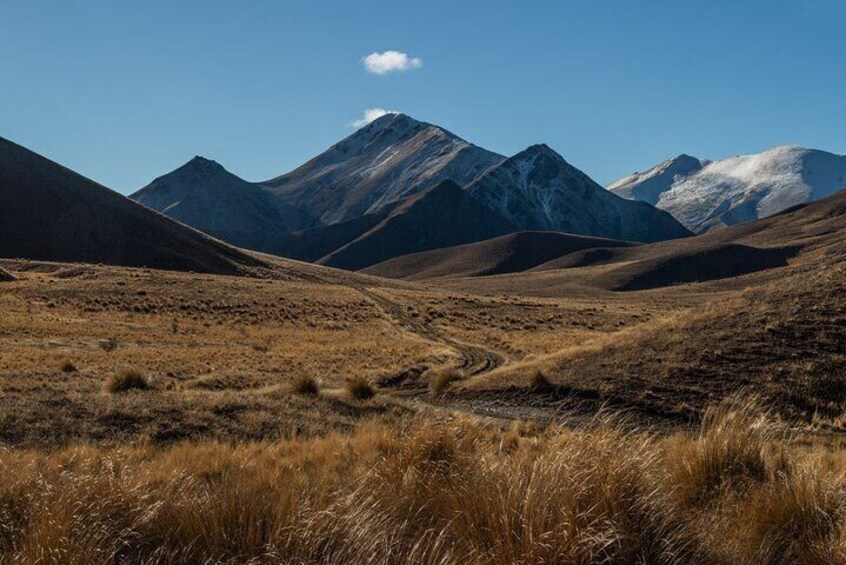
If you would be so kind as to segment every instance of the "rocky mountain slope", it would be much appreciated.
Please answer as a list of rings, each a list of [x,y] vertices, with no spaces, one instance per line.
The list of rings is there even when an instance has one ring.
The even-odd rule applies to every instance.
[[[285,203],[265,190],[232,174],[216,162],[197,156],[181,167],[156,179],[148,185],[131,196],[137,202],[206,233],[237,246],[256,250],[269,251],[276,239],[284,234],[313,224],[313,220],[296,208]]]
[[[512,157],[487,172],[467,187],[468,192],[475,198],[500,214],[522,231],[559,231],[574,234],[644,242],[684,237],[691,234],[671,216],[645,203],[626,200],[607,191],[582,172],[566,162],[562,157],[545,145],[535,145]]]
[[[453,182],[445,181],[437,186],[405,199],[377,224],[316,262],[320,264],[350,270],[358,270],[391,258],[407,254],[483,240],[515,231],[514,226],[491,210],[479,203]]]
[[[403,114],[388,114],[367,125],[321,154],[293,171],[261,184],[290,204],[304,210],[326,224],[348,220],[376,210],[383,206],[432,187],[447,179],[461,185],[468,183],[490,167],[503,161],[504,157],[471,144],[440,127],[415,120]]]
[[[693,231],[702,232],[759,218],[763,218],[796,205],[820,199],[846,187],[846,157],[822,151],[792,146],[781,146],[758,154],[738,156],[708,163],[685,174],[674,176],[669,184],[665,174],[660,183],[655,181],[660,175],[648,176],[642,179],[629,177],[611,185],[611,190],[624,197],[655,202],[656,206],[673,214],[680,222]]]

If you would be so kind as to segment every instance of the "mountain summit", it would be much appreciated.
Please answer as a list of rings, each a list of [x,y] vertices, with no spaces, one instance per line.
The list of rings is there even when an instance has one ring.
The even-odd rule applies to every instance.
[[[682,237],[691,234],[669,215],[647,204],[623,199],[607,191],[584,173],[566,162],[560,155],[543,143],[528,148],[488,171],[466,188],[471,195],[494,210],[523,231],[539,230],[560,231],[575,234],[645,242]]]
[[[636,173],[615,182],[607,187],[610,191],[626,199],[643,201],[653,205],[657,204],[661,194],[670,189],[677,180],[701,169],[707,162],[688,155],[683,154],[658,164],[642,173]]]
[[[367,125],[293,171],[263,183],[269,190],[291,204],[306,211],[324,223],[334,223],[354,218],[449,180],[461,185],[468,183],[490,167],[503,161],[504,157],[471,144],[441,127],[415,120],[403,114],[387,114]]]
[[[312,221],[307,215],[283,202],[258,186],[239,178],[214,161],[197,156],[173,171],[158,178],[131,196],[137,202],[195,228],[240,247],[263,250],[282,234],[310,225]]]
[[[794,146],[780,146],[758,154],[742,155],[706,163],[685,174],[663,179],[662,184],[651,189],[646,185],[658,176],[642,180],[626,178],[611,185],[611,190],[622,196],[654,202],[656,206],[671,213],[684,225],[697,232],[701,232],[758,218],[764,218],[796,205],[820,199],[846,187],[846,157],[818,150]]]

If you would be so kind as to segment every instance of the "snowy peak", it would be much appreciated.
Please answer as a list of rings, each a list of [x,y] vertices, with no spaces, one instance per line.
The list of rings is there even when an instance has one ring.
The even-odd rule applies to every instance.
[[[198,155],[196,155],[182,167],[198,169],[211,168],[223,168],[220,164],[213,160],[208,159]]]
[[[669,216],[647,205],[631,203],[608,192],[583,172],[569,164],[557,153],[545,145],[534,145],[489,170],[466,188],[474,197],[501,215],[521,230],[549,230],[588,235],[640,241],[652,241],[690,235],[687,231]]]
[[[514,159],[539,156],[547,156],[556,160],[564,160],[561,156],[547,145],[543,143],[539,144],[535,144],[530,146],[521,152],[513,156]]]
[[[354,152],[360,152],[375,144],[386,146],[411,137],[429,127],[435,127],[398,113],[389,113],[364,126],[346,138],[332,146],[323,156],[334,151],[348,155]]]
[[[846,187],[846,157],[814,149],[786,145],[773,148],[758,154],[732,156],[722,160],[704,163],[701,167],[684,175],[678,175],[656,195],[655,205],[671,213],[685,225],[697,233],[758,218],[766,217],[796,205],[823,198]],[[618,181],[613,189],[616,193],[630,198],[648,201],[653,194],[647,194],[643,187],[634,189],[617,186],[623,181]]]
[[[682,154],[661,163],[644,172],[637,172],[610,185],[607,189],[624,198],[648,202],[653,205],[657,203],[662,193],[670,189],[678,179],[701,169],[707,162],[686,154]]]

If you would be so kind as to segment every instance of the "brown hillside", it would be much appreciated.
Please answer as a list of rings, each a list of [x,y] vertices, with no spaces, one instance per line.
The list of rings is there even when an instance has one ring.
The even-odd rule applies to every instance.
[[[581,250],[600,248],[626,248],[638,246],[634,243],[554,232],[519,232],[484,241],[397,257],[364,269],[365,273],[391,278],[414,280],[448,277],[465,277],[491,275],[524,271],[543,264],[562,256],[566,256]]]
[[[774,276],[777,268],[815,263],[821,259],[841,257],[846,253],[846,192],[841,192],[826,199],[789,210],[768,218],[734,226],[692,238],[660,242],[631,248],[591,249],[565,255],[523,273],[475,279],[442,280],[439,284],[453,288],[465,288],[488,293],[510,292],[548,296],[560,296],[575,289],[604,290],[639,290],[664,287],[686,283],[717,282],[727,287],[747,284],[740,277],[757,273],[761,276]]]
[[[439,185],[404,200],[382,221],[356,239],[344,245],[319,260],[318,264],[350,270],[359,270],[391,258],[411,253],[483,240],[514,231],[513,226],[495,212],[477,202],[456,184],[450,181],[445,181]]]
[[[240,273],[244,268],[265,265],[260,260],[156,213],[74,172],[5,139],[0,138],[0,257],[58,261],[73,261],[228,274]]]

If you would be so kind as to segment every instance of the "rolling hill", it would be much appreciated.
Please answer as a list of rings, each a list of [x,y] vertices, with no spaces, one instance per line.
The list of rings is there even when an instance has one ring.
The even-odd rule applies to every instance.
[[[56,261],[71,261],[226,274],[241,273],[246,268],[265,266],[261,260],[150,210],[115,192],[10,141],[0,138],[0,257]]]
[[[475,292],[559,296],[570,292],[625,291],[664,288],[681,284],[709,282],[732,286],[747,284],[745,276],[757,273],[766,278],[777,278],[781,268],[815,264],[821,261],[841,261],[846,259],[846,190],[819,201],[798,206],[767,218],[748,222],[689,238],[659,242],[633,247],[595,247],[567,253],[522,272],[488,277],[437,279],[438,285],[461,290],[472,288]],[[438,261],[447,264],[455,261],[445,255],[453,250],[444,250]],[[379,272],[375,267],[367,272]],[[483,247],[487,242],[476,244]]]
[[[464,277],[493,275],[525,271],[547,263],[561,256],[567,256],[581,250],[601,248],[627,248],[638,244],[629,242],[573,235],[555,232],[517,232],[484,241],[401,256],[366,268],[363,272],[381,277],[414,280],[431,279],[445,277]]]

